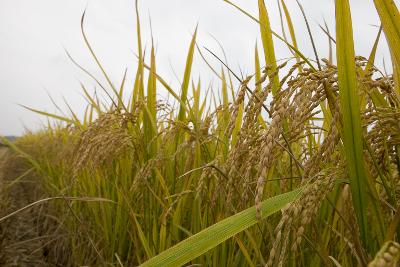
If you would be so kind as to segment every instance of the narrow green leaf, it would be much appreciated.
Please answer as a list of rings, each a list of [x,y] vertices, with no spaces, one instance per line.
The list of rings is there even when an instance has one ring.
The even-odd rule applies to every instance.
[[[261,69],[259,56],[257,44],[256,42],[255,51],[255,76],[256,88],[256,92],[261,92],[262,88],[262,84],[261,83],[257,83],[260,81],[261,77]]]
[[[136,216],[133,216],[134,221],[136,225],[140,241],[146,253],[147,257],[152,257],[154,254],[150,247],[148,240],[147,240],[145,235],[137,219],[136,220]]]
[[[123,77],[118,93],[117,98],[118,96],[118,107],[119,109],[123,107],[124,107],[123,96],[124,90],[126,79],[127,73],[127,69],[125,69]]]
[[[369,56],[367,64],[365,68],[365,71],[366,73],[370,71],[374,65],[376,54],[380,38],[382,31],[382,27],[380,27],[372,49]]]
[[[292,42],[292,44],[297,50],[298,48],[298,46],[294,28],[291,16],[284,0],[281,0],[282,7],[284,12],[288,27]],[[293,53],[296,58],[296,61],[300,63],[301,59],[299,55],[294,51],[291,49],[289,50],[293,52]],[[301,71],[301,66],[299,66],[299,70]]]
[[[163,252],[141,265],[142,267],[151,266],[181,266],[191,261],[230,238],[253,225],[254,225],[259,221],[256,216],[256,208],[254,206],[225,219],[211,226],[192,236]],[[298,189],[293,191],[273,197],[262,202],[262,213],[264,219],[281,209],[286,205],[299,198],[302,189]]]
[[[382,31],[382,27],[380,27],[372,49],[368,58],[368,60],[367,64],[364,69],[361,69],[361,77],[365,77],[372,69],[374,65],[377,50],[380,38]],[[374,103],[375,104],[380,101],[383,97],[379,91],[375,88],[370,94],[370,96]],[[364,91],[361,96],[360,103],[361,111],[364,112],[367,107],[366,100],[366,94]],[[387,105],[386,101],[382,101],[383,105]]]
[[[138,54],[139,58],[138,62],[137,81],[137,85],[135,82],[135,86],[138,91],[138,95],[137,96],[141,99],[145,98],[144,97],[144,84],[143,80],[144,68],[144,63],[142,46],[141,35],[140,17],[139,15],[138,0],[136,0],[135,4],[137,29]]]
[[[186,107],[181,105],[182,103],[186,103],[187,99],[187,95],[189,87],[191,72],[192,65],[193,61],[193,57],[195,48],[197,31],[197,26],[193,35],[189,49],[188,56],[187,54],[186,64],[183,81],[182,83],[180,101],[181,99],[181,104],[179,111],[178,120],[183,121],[185,120]]]
[[[81,83],[81,87],[90,105],[91,106],[95,109],[98,114],[101,114],[101,109],[100,107],[93,97],[91,97],[87,90],[85,86]]]
[[[366,243],[370,230],[368,225],[367,214],[368,201],[367,192],[368,186],[366,172],[364,168],[363,155],[363,140],[361,124],[360,109],[356,76],[355,56],[353,38],[352,23],[350,9],[348,0],[336,0],[336,29],[337,53],[338,75],[340,101],[343,118],[343,140],[349,173],[352,194],[352,198],[361,234],[362,240]]]
[[[118,93],[115,86],[114,85],[108,75],[97,56],[94,51],[94,50],[90,44],[85,32],[84,27],[85,11],[82,16],[81,19],[81,32],[84,39],[84,41],[90,52],[93,58],[100,69],[102,73],[106,79],[114,94],[118,95]]]
[[[157,80],[155,76],[156,70],[155,54],[154,50],[154,46],[152,46],[151,53],[151,57],[150,72],[148,77],[147,94],[147,110],[146,114],[148,118],[144,120],[144,124],[146,143],[147,145],[151,142],[149,154],[151,158],[156,153],[157,147],[157,143],[153,140],[157,133],[156,120],[157,122],[157,116],[156,101],[157,103],[156,94],[156,82]]]
[[[75,124],[75,121],[70,119],[66,117],[64,117],[50,113],[42,111],[27,107],[28,106],[20,105],[22,107],[31,111],[47,117],[53,118],[58,120],[66,122],[71,124]]]
[[[274,31],[271,29],[270,28],[271,33],[277,38],[284,43],[291,49],[300,57],[301,57],[308,66],[314,71],[316,71],[316,69],[306,56],[303,54],[296,48],[288,42],[282,37]],[[259,24],[260,24],[260,21],[249,13],[244,10],[237,5],[233,3],[229,0],[222,0],[225,2],[231,5],[242,13],[247,16],[255,22]]]
[[[170,94],[180,103],[181,107],[183,106],[185,110],[187,109],[186,104],[183,102],[182,102],[180,98],[168,84],[160,75],[155,72],[152,74],[157,78],[158,82],[160,82],[168,92]],[[147,65],[144,62],[144,66],[147,70],[151,71],[151,67]]]

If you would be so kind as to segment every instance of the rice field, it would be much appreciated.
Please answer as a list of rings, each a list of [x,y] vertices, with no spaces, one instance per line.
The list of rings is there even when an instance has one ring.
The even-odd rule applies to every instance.
[[[331,51],[324,59],[315,51],[315,59],[304,56],[297,44],[296,35],[307,34],[313,43],[312,32],[297,32],[288,9],[289,1],[280,0],[282,21],[290,31],[284,35],[271,30],[268,3],[258,0],[258,14],[251,15],[232,2],[223,0],[238,16],[246,16],[258,24],[262,45],[254,50],[254,69],[243,78],[211,51],[197,47],[197,27],[185,53],[187,56],[181,87],[173,88],[157,72],[157,60],[154,46],[146,51],[142,43],[140,12],[137,10],[137,42],[138,42],[136,73],[133,88],[125,83],[126,76],[121,81],[111,81],[85,33],[85,13],[80,21],[84,41],[103,76],[105,84],[79,65],[78,61],[71,59],[83,72],[86,72],[109,99],[102,100],[82,84],[82,91],[87,101],[86,112],[81,119],[72,109],[69,117],[25,107],[55,121],[38,132],[30,132],[13,142],[3,139],[26,168],[32,171],[42,196],[31,201],[24,209],[9,211],[0,218],[0,226],[27,209],[45,206],[45,214],[54,219],[47,223],[49,229],[57,229],[58,234],[47,245],[51,256],[60,257],[59,251],[66,251],[68,258],[62,258],[62,266],[398,266],[400,257],[400,15],[394,0],[372,0],[382,22],[376,33],[376,43],[369,44],[372,52],[362,56],[355,54],[351,12],[349,0],[335,0],[336,28],[334,31],[325,30]],[[208,65],[220,81],[218,89],[209,89],[191,76],[193,60],[201,60],[203,52],[213,54],[223,67]],[[387,73],[375,66],[377,46],[386,41],[391,52],[392,73]],[[278,41],[290,48],[287,59],[277,60],[274,50]],[[158,92],[168,90],[170,102],[158,98]],[[52,247],[59,252],[51,254]]]

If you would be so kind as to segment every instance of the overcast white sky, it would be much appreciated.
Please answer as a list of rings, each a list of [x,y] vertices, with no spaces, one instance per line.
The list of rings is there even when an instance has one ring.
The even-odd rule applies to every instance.
[[[40,129],[43,118],[18,106],[20,104],[50,112],[56,111],[47,94],[51,95],[57,103],[64,107],[63,98],[81,115],[85,107],[79,84],[81,80],[91,91],[96,85],[73,65],[64,52],[65,47],[77,61],[99,78],[101,75],[84,45],[80,30],[80,18],[83,11],[87,6],[86,32],[96,52],[114,82],[119,84],[125,68],[130,70],[130,78],[136,66],[135,50],[136,46],[134,0],[0,0],[0,135],[18,135],[23,133],[25,126],[30,129]],[[158,72],[179,91],[179,83],[173,71],[182,79],[187,49],[195,26],[199,22],[198,44],[206,46],[220,54],[218,46],[211,36],[215,36],[222,44],[227,54],[230,65],[238,72],[253,73],[254,46],[257,41],[261,47],[257,25],[221,0],[141,0],[140,5],[143,36],[143,43],[150,44],[149,16],[151,19],[157,49]],[[373,5],[373,0],[350,0],[352,11],[356,54],[368,56],[378,29],[373,26],[380,23]],[[330,28],[334,32],[334,0],[301,0],[310,21],[321,57],[327,57],[327,38],[317,26],[325,18]],[[312,57],[312,51],[301,14],[294,0],[286,0],[292,14],[300,48],[308,56]],[[215,90],[219,89],[215,78],[196,53],[192,77],[197,79],[200,75],[204,85],[215,80]],[[266,0],[273,29],[281,32],[276,0]],[[257,16],[257,0],[235,0],[236,3],[251,13]],[[381,66],[383,58],[390,62],[386,44],[381,42],[376,63]],[[284,45],[275,40],[278,59],[291,55]],[[219,64],[210,58],[211,62],[219,69]],[[127,81],[132,85],[132,78]]]

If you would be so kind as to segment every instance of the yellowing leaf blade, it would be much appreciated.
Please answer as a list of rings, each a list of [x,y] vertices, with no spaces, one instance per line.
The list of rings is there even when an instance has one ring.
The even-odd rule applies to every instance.
[[[261,35],[264,51],[265,60],[266,64],[270,66],[270,73],[276,72],[277,66],[272,33],[268,13],[265,5],[264,0],[258,0],[259,14],[259,20]],[[279,89],[279,79],[277,75],[273,79],[273,84],[272,91],[274,95]]]

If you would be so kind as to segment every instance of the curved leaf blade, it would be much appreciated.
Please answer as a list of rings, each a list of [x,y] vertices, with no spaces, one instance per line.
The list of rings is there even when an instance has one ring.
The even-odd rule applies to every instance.
[[[147,261],[141,265],[142,267],[161,266],[180,266],[198,257],[228,239],[260,221],[256,218],[256,208],[254,206],[225,219],[213,225],[190,237]],[[273,197],[262,202],[262,216],[265,218],[280,210],[286,205],[299,198],[302,189],[298,189],[293,191]]]

